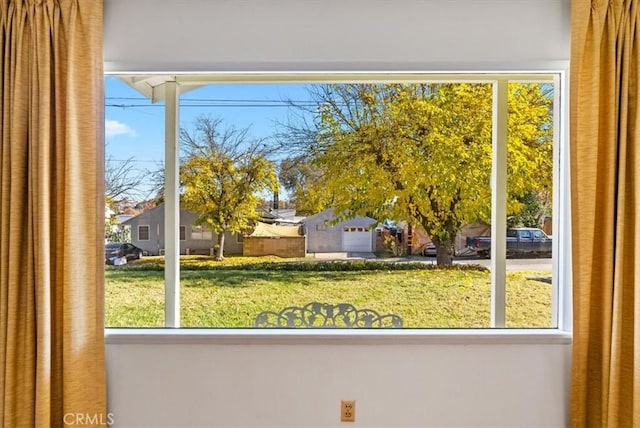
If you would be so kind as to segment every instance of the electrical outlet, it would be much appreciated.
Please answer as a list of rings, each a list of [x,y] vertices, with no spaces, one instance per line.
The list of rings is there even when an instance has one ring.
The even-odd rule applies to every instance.
[[[341,400],[341,422],[355,422],[355,400]]]

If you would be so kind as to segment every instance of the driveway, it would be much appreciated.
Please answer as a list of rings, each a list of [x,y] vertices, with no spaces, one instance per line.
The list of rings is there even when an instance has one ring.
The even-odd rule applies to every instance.
[[[368,252],[334,252],[330,253],[315,253],[314,256],[315,259],[324,260],[366,260],[375,260],[376,258],[375,254]]]

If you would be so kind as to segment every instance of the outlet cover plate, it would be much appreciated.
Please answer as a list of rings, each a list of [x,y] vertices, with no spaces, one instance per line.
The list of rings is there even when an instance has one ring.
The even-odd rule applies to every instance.
[[[341,422],[355,422],[355,400],[341,400]]]

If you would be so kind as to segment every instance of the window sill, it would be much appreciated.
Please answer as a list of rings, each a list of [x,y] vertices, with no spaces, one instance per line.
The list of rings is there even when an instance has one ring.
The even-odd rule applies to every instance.
[[[130,344],[201,344],[224,345],[325,345],[329,344],[344,345],[503,345],[507,344],[518,345],[555,345],[572,343],[572,333],[556,329],[415,329],[393,330],[320,329],[216,329],[184,328],[180,329],[154,328],[106,328],[105,333],[105,343],[109,345]]]

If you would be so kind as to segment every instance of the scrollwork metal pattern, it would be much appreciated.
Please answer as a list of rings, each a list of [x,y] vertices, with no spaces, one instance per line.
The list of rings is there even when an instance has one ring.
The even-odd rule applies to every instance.
[[[287,307],[279,312],[269,311],[262,312],[256,317],[254,327],[281,328],[403,328],[403,322],[400,316],[393,314],[386,314],[382,315],[371,309],[358,309],[351,304],[347,303],[332,304],[313,302],[302,307],[294,306]]]

